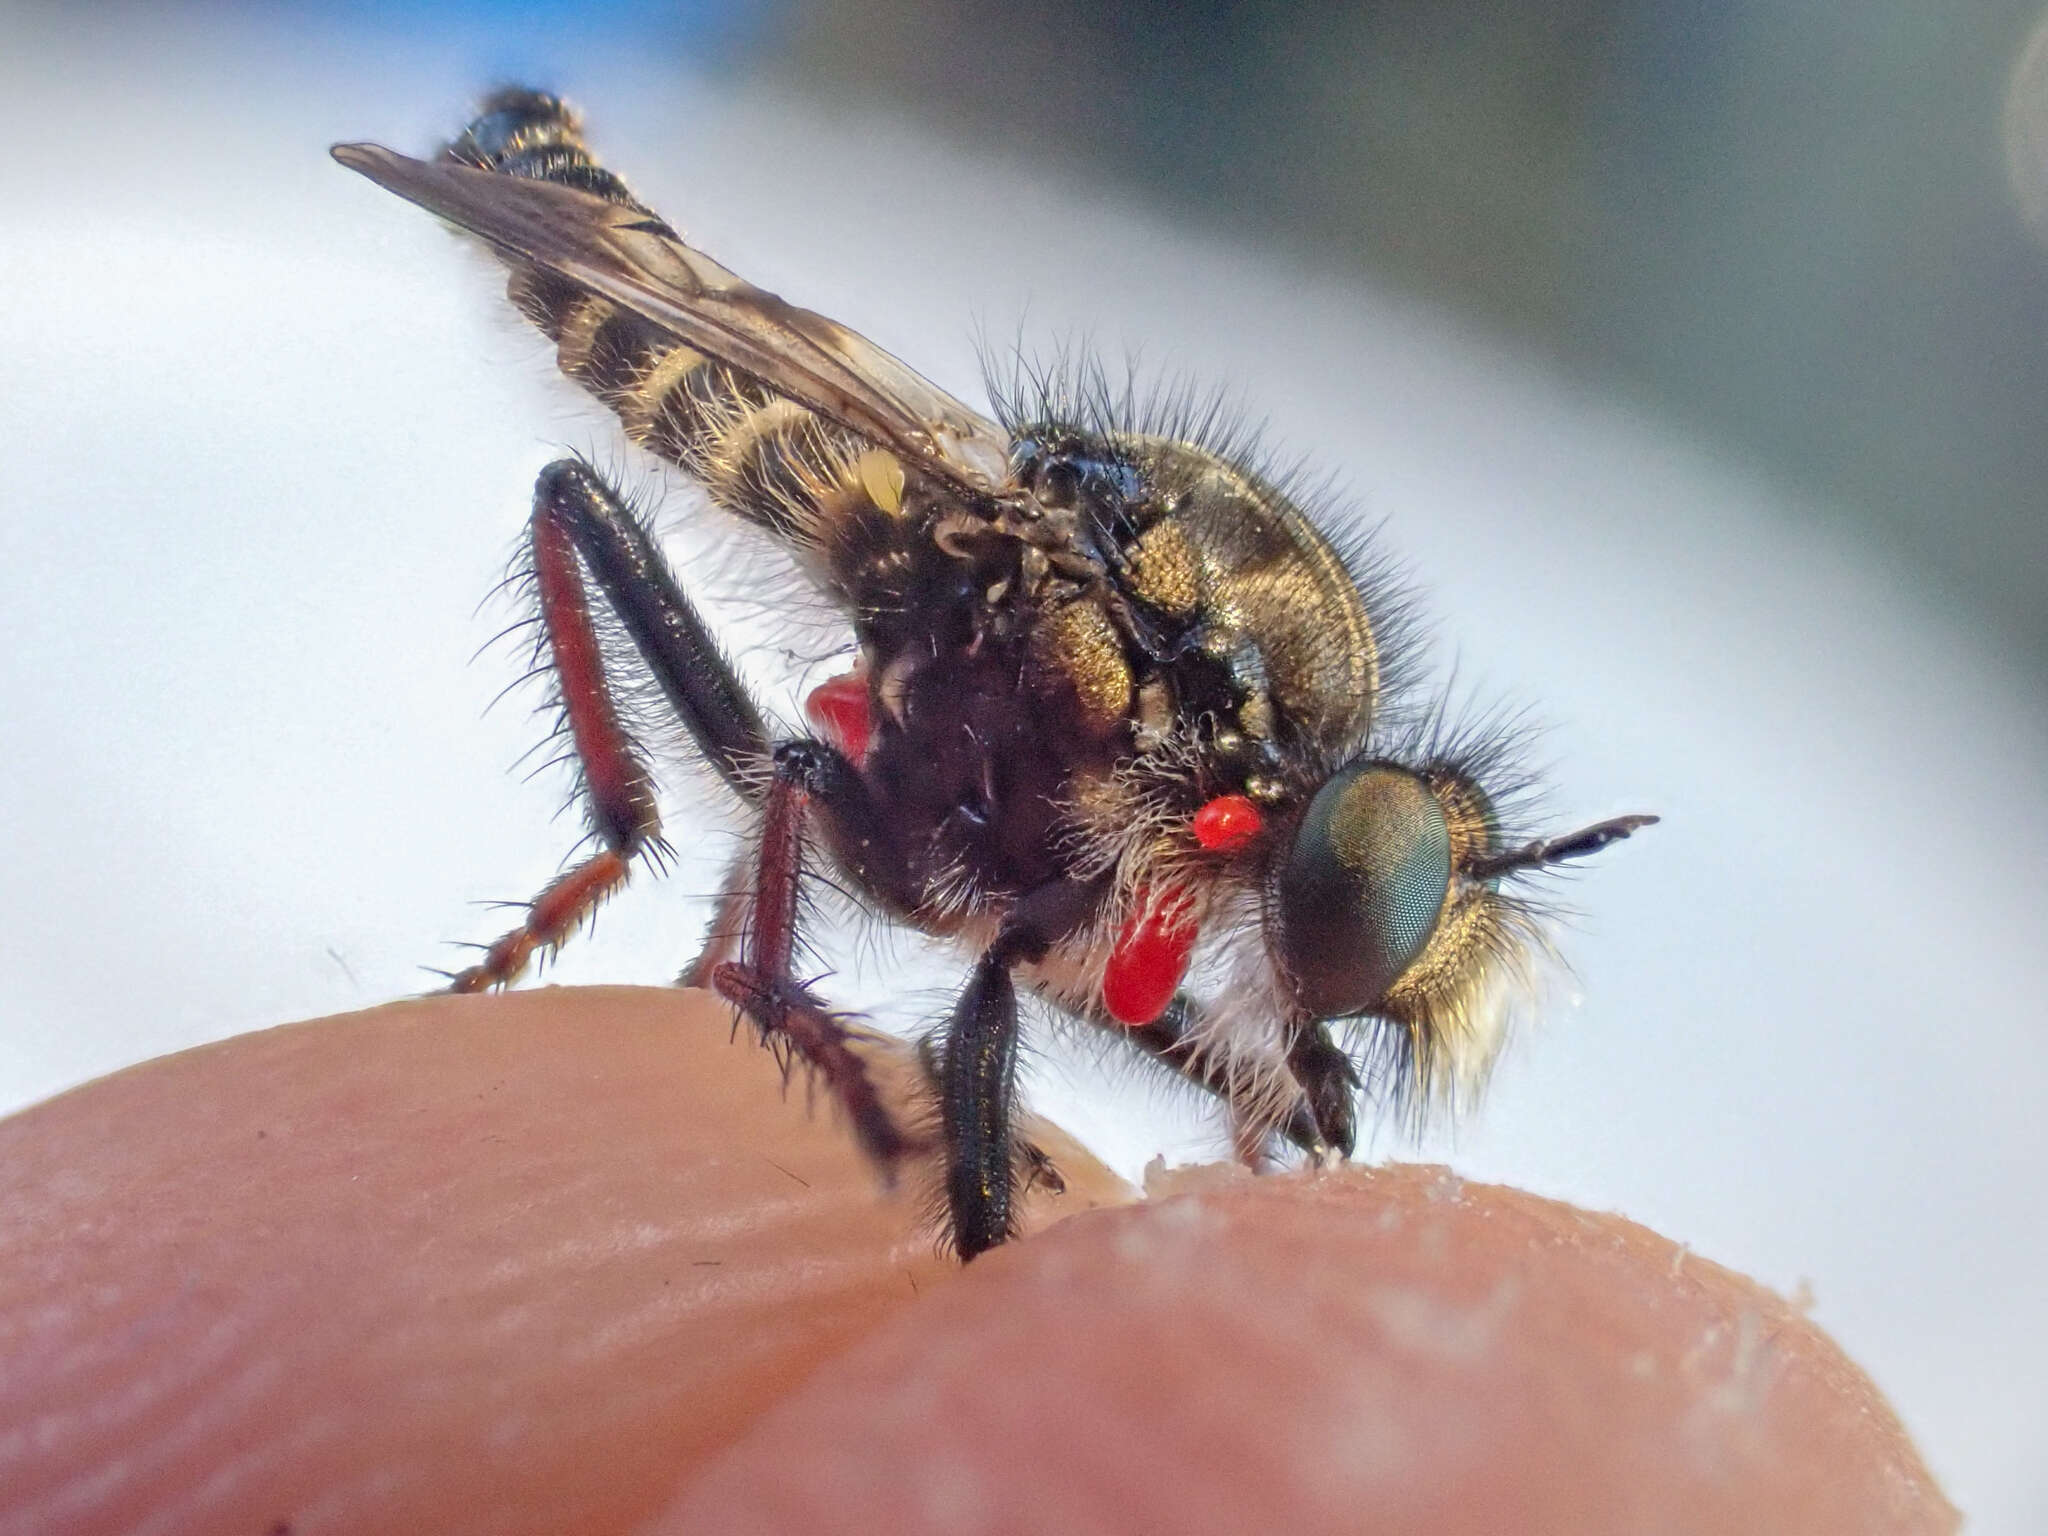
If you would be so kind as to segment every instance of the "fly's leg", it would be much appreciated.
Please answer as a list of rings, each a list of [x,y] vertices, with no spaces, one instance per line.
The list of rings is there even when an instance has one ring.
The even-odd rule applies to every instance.
[[[1084,920],[1098,897],[1091,886],[1057,881],[1026,894],[1009,914],[977,964],[948,1021],[937,1060],[937,1080],[947,1161],[946,1190],[952,1242],[961,1259],[968,1260],[1013,1236],[1015,1199],[1020,1171],[1044,1160],[1019,1145],[1014,1130],[1019,1024],[1012,967],[1041,960],[1053,943]]]
[[[1180,1077],[1223,1101],[1232,1111],[1241,1159],[1254,1167],[1266,1162],[1265,1134],[1269,1130],[1301,1150],[1316,1156],[1336,1148],[1348,1155],[1352,1145],[1348,1125],[1326,1103],[1334,1084],[1316,1070],[1328,1064],[1319,1060],[1310,1069],[1311,1079],[1305,1079],[1291,1052],[1288,1065],[1301,1092],[1278,1118],[1257,1101],[1260,1092],[1239,1078],[1217,1054],[1200,1048],[1199,1007],[1185,995],[1177,995],[1157,1019],[1143,1026],[1129,1026],[1100,1017],[1092,1021],[1131,1042]],[[1350,1114],[1349,1093],[1357,1088],[1354,1075],[1345,1091],[1344,1114]],[[1346,1072],[1350,1062],[1331,1044]],[[1342,1141],[1331,1132],[1344,1130]]]
[[[1018,1168],[1018,1194],[1027,1194],[1036,1187],[1054,1195],[1065,1194],[1067,1187],[1064,1176],[1050,1154],[1034,1142],[1020,1138],[1015,1145]],[[945,1089],[941,1060],[940,1040],[929,1037],[918,1043],[917,1059],[922,1072],[925,1088],[934,1104],[942,1103]]]
[[[659,826],[644,758],[618,718],[593,608],[582,584],[585,569],[605,596],[605,616],[616,622],[701,750],[732,787],[766,812],[741,964],[720,960],[722,937],[744,893],[730,882],[707,953],[694,967],[752,1019],[771,1048],[803,1058],[843,1102],[863,1148],[887,1169],[908,1146],[849,1043],[850,1033],[795,981],[792,973],[805,818],[814,798],[820,801],[836,846],[854,874],[885,881],[892,870],[863,782],[849,762],[827,746],[798,742],[777,749],[765,791],[758,770],[770,753],[762,718],[630,506],[588,465],[571,458],[548,466],[537,482],[532,526],[532,563],[541,624],[596,832],[606,849],[555,882],[530,906],[526,922],[492,946],[481,963],[454,980],[456,990],[473,991],[510,980],[535,949],[559,943],[624,877],[631,856],[651,845]]]
[[[770,744],[761,714],[679,585],[642,522],[591,466],[578,459],[564,459],[543,469],[536,487],[535,519],[559,522],[608,600],[609,606],[669,704],[711,764],[740,795],[758,804],[762,792],[758,772]]]
[[[603,615],[624,630],[654,680],[714,766],[743,795],[759,796],[746,771],[766,754],[766,732],[758,712],[632,510],[588,465],[570,458],[548,466],[538,478],[529,530],[530,564],[538,621],[593,833],[603,847],[546,887],[528,906],[523,922],[487,948],[479,962],[451,978],[451,991],[476,992],[511,982],[538,952],[556,948],[626,879],[633,858],[659,845],[659,812],[644,754],[620,718],[585,572],[604,595]]]
[[[743,857],[732,864],[721,886],[717,904],[700,951],[677,977],[677,985],[686,988],[710,988],[715,970],[721,965],[739,957],[751,895],[752,859]]]
[[[887,1175],[912,1144],[885,1106],[864,1061],[850,1043],[854,1034],[797,979],[794,969],[804,873],[807,824],[815,816],[837,849],[874,848],[877,825],[867,787],[849,760],[826,744],[799,740],[776,747],[739,960],[711,964],[710,983],[754,1024],[764,1043],[784,1057],[799,1056],[838,1099],[862,1148]],[[851,872],[861,876],[862,863],[841,853]]]
[[[1356,1146],[1356,1104],[1362,1085],[1355,1062],[1332,1038],[1325,1024],[1311,1020],[1294,1024],[1286,1053],[1287,1066],[1303,1092],[1324,1150],[1347,1159]]]
[[[947,1152],[946,1190],[952,1242],[962,1260],[969,1260],[1012,1236],[1017,1163],[1013,1126],[1018,1041],[1016,999],[1008,960],[999,941],[982,956],[949,1021],[939,1062],[942,1122]]]

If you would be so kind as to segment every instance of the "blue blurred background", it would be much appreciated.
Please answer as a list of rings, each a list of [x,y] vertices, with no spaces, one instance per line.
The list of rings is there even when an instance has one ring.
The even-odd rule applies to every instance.
[[[428,148],[495,82],[549,83],[586,106],[596,144],[644,195],[740,272],[855,326],[973,401],[977,335],[1077,333],[1235,387],[1281,442],[1328,469],[1427,594],[1440,677],[1547,719],[1552,811],[1561,822],[1650,807],[1668,820],[1571,883],[1562,972],[1504,1060],[1483,1113],[1414,1144],[1382,1131],[1372,1155],[1420,1155],[1630,1216],[1797,1294],[1886,1387],[1975,1530],[2048,1530],[2048,1195],[2048,900],[2048,519],[2048,47],[2024,4],[1444,0],[1341,8],[877,3],[71,8],[0,2],[0,68],[18,138],[0,208],[0,386],[12,473],[0,533],[0,1108],[200,1039],[403,995],[504,919],[472,903],[531,893],[574,841],[560,777],[510,771],[536,730],[520,700],[489,708],[520,659],[485,642],[514,614],[485,601],[518,534],[534,470],[565,448],[591,449],[656,495],[680,565],[741,639],[743,663],[788,717],[836,638],[764,610],[763,557],[662,483],[506,312],[486,262],[324,158],[335,138]],[[692,948],[739,824],[683,769],[669,803],[682,868],[623,896],[549,979],[663,982]],[[1126,1169],[1221,1150],[1206,1109],[1090,1043],[1040,1028],[1031,1095]],[[849,932],[835,995],[910,1029],[944,1006],[953,959]]]

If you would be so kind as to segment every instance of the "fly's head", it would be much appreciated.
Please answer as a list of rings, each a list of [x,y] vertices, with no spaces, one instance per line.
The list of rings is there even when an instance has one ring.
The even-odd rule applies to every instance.
[[[1528,982],[1533,960],[1546,946],[1542,904],[1528,894],[1524,879],[1585,856],[1658,820],[1650,815],[1623,816],[1550,838],[1509,839],[1482,777],[1487,767],[1502,773],[1512,752],[1470,748],[1426,754],[1414,763],[1363,753],[1331,774],[1268,849],[1263,869],[1261,916],[1264,943],[1284,1013],[1298,1023],[1359,1019],[1384,1025],[1379,1042],[1395,1088],[1422,1103],[1477,1083],[1498,1049],[1506,993]]]

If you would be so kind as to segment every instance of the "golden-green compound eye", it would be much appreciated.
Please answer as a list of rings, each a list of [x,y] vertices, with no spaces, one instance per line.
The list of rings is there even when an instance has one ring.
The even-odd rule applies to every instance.
[[[1277,880],[1280,947],[1300,1004],[1320,1018],[1363,1011],[1375,1004],[1424,950],[1440,917],[1449,885],[1451,841],[1439,799],[1419,777],[1401,768],[1370,763],[1345,768],[1319,791],[1300,824]]]

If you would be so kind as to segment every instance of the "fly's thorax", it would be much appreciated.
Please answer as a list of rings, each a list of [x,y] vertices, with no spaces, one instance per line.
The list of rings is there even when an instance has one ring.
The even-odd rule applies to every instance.
[[[1208,763],[1205,793],[1243,792],[1268,802],[1282,801],[1364,736],[1380,681],[1378,647],[1355,575],[1302,510],[1266,480],[1195,444],[1154,437],[1097,435],[1046,429],[1020,437],[1017,474],[1046,517],[1070,519],[1075,543],[1098,559],[1116,593],[1131,674],[1130,707],[1141,748],[1192,730],[1202,740]]]
[[[1245,695],[1238,722],[1245,734],[1264,741],[1288,737],[1325,751],[1337,749],[1364,734],[1378,683],[1377,655],[1370,620],[1355,580],[1327,541],[1299,510],[1270,489],[1218,463],[1181,501],[1168,520],[1193,551],[1200,587],[1199,609],[1205,653],[1225,656]]]

